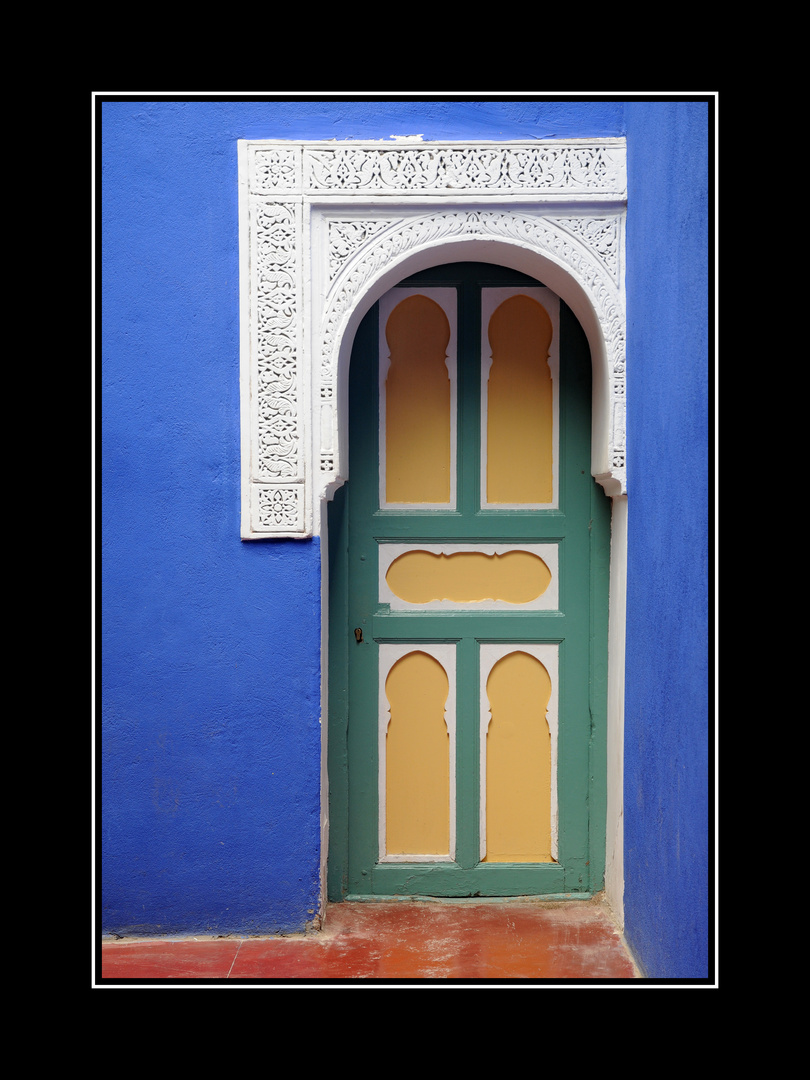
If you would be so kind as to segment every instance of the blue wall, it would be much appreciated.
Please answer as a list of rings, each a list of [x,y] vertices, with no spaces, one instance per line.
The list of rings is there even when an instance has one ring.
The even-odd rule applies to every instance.
[[[708,371],[709,117],[707,104],[654,104],[626,105],[629,179],[627,247],[628,365],[628,617],[625,736],[625,839],[626,933],[649,976],[694,977],[708,975],[708,875],[709,871],[708,744],[708,411]]]
[[[706,500],[706,204],[707,105],[699,103],[547,102],[104,102],[101,117],[102,333],[99,351],[102,467],[102,929],[121,933],[299,931],[317,910],[319,894],[320,632],[318,540],[244,543],[239,538],[237,138],[387,138],[393,134],[422,134],[425,139],[628,136],[630,190],[628,220],[628,394],[631,430],[626,827],[628,935],[650,976],[700,976],[706,966]]]

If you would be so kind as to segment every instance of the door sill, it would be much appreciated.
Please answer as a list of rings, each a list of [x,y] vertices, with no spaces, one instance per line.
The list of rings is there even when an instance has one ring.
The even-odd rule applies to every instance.
[[[451,897],[411,895],[383,895],[347,894],[342,901],[329,901],[333,903],[348,902],[354,903],[397,902],[411,902],[455,904],[521,903],[536,902],[590,901],[597,895],[590,892],[539,894],[512,896],[473,896]]]

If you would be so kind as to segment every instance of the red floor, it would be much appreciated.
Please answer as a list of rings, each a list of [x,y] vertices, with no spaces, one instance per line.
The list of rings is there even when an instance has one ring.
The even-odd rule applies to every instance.
[[[423,902],[405,901],[329,905],[323,931],[288,937],[254,938],[248,937],[105,940],[102,945],[101,980],[238,980],[254,982],[286,980],[479,980],[487,982],[505,980],[625,980],[639,977],[627,950],[604,907],[595,902],[542,903],[523,900],[482,903]]]

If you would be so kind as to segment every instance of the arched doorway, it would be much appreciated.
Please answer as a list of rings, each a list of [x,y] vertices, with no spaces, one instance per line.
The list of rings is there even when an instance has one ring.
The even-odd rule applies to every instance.
[[[349,480],[329,506],[329,899],[358,895],[557,895],[598,891],[604,881],[607,610],[610,503],[591,475],[591,360],[585,333],[565,303],[542,283],[508,267],[477,262],[428,267],[400,282],[368,310],[354,337],[349,383]]]

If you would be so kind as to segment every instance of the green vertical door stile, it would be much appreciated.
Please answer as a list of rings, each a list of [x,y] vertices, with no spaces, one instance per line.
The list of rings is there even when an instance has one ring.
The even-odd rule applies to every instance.
[[[350,778],[349,813],[349,890],[356,893],[368,892],[370,871],[377,857],[378,794],[377,789],[377,648],[373,640],[371,621],[376,604],[376,582],[373,571],[376,564],[376,544],[368,525],[377,503],[376,495],[378,414],[376,356],[377,352],[378,310],[375,304],[358,329],[353,356],[350,386],[349,416],[351,448],[347,488],[349,513],[348,584],[349,625],[342,631],[349,642],[349,691],[350,703],[348,739]]]
[[[479,862],[479,829],[480,795],[478,781],[479,743],[480,723],[463,723],[463,717],[478,717],[479,658],[475,640],[466,636],[457,646],[457,669],[458,673],[456,697],[459,717],[456,727],[457,735],[457,822],[456,861],[460,867],[470,870]]]
[[[458,325],[459,433],[458,470],[459,508],[465,520],[465,534],[474,528],[473,520],[478,508],[480,488],[480,423],[481,409],[479,348],[480,344],[480,292],[476,286],[458,290]]]

